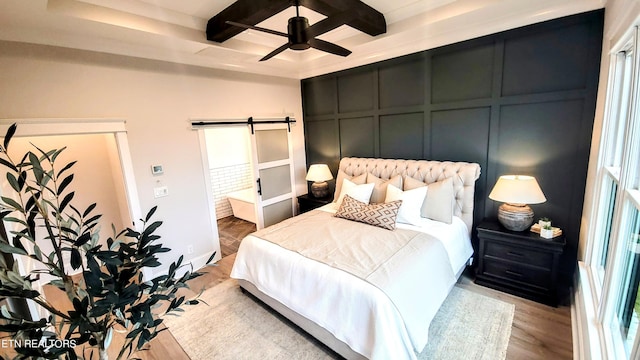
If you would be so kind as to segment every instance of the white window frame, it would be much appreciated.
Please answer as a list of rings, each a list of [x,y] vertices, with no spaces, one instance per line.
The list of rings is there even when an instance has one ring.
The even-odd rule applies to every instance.
[[[640,172],[637,168],[640,163],[640,111],[638,102],[640,101],[640,31],[636,25],[631,36],[625,37],[621,46],[614,47],[611,53],[610,78],[607,90],[607,98],[601,136],[601,149],[597,162],[598,166],[594,200],[595,209],[590,217],[585,258],[585,267],[580,269],[581,276],[588,276],[588,282],[582,282],[579,291],[586,291],[584,304],[596,313],[594,318],[602,353],[606,358],[625,359],[627,355],[623,345],[623,338],[618,330],[616,312],[625,271],[625,259],[628,243],[623,237],[630,227],[629,220],[634,208],[640,213],[640,189],[638,189]],[[603,249],[604,236],[607,224],[603,223],[607,215],[608,207],[604,206],[611,199],[610,188],[604,183],[610,179],[617,183],[616,202],[611,221],[611,229],[607,261],[603,279],[599,268]],[[631,68],[631,83],[627,93],[622,81],[629,51],[632,51]],[[628,358],[638,358],[640,354],[640,335],[636,334]],[[629,102],[626,114],[619,114],[626,94]],[[623,141],[620,169],[618,174],[619,149],[616,145],[619,141]],[[623,127],[625,132],[620,133]]]

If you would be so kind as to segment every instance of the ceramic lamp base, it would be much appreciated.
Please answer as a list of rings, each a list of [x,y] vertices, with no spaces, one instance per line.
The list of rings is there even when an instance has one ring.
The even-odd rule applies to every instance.
[[[328,196],[329,192],[328,184],[325,180],[324,182],[313,182],[311,186],[311,192],[314,197],[319,198],[324,198]]]
[[[503,203],[498,210],[498,220],[503,226],[509,230],[516,231],[523,231],[528,229],[533,222],[534,214],[533,210],[527,204],[511,204]]]

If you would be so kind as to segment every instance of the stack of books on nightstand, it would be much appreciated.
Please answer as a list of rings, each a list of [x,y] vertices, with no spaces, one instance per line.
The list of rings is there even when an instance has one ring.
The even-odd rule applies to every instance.
[[[535,224],[531,226],[530,231],[536,233],[540,234],[541,230],[540,224],[536,223]],[[553,233],[553,237],[556,237],[562,235],[562,231],[560,228],[556,227],[552,227]]]

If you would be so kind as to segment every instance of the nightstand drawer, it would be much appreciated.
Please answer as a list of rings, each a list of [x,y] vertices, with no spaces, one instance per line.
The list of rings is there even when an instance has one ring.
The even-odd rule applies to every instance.
[[[549,289],[552,283],[551,272],[549,271],[535,269],[519,265],[501,261],[493,261],[485,259],[484,262],[484,275],[488,275],[519,282],[528,285],[536,286],[545,289]]]
[[[485,244],[485,256],[493,257],[531,265],[541,267],[545,269],[551,269],[553,265],[554,257],[552,253],[539,251],[512,246],[496,242],[488,241]]]

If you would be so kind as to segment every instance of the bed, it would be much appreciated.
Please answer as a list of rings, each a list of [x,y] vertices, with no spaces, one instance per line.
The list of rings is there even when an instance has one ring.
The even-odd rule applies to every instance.
[[[429,324],[466,266],[470,263],[473,252],[470,240],[473,217],[474,187],[480,173],[480,166],[474,163],[360,158],[342,158],[338,170],[334,203],[284,221],[249,235],[242,240],[231,274],[244,289],[258,298],[347,359],[414,359],[427,343]],[[387,216],[393,216],[390,224]],[[367,218],[365,214],[376,214]]]

